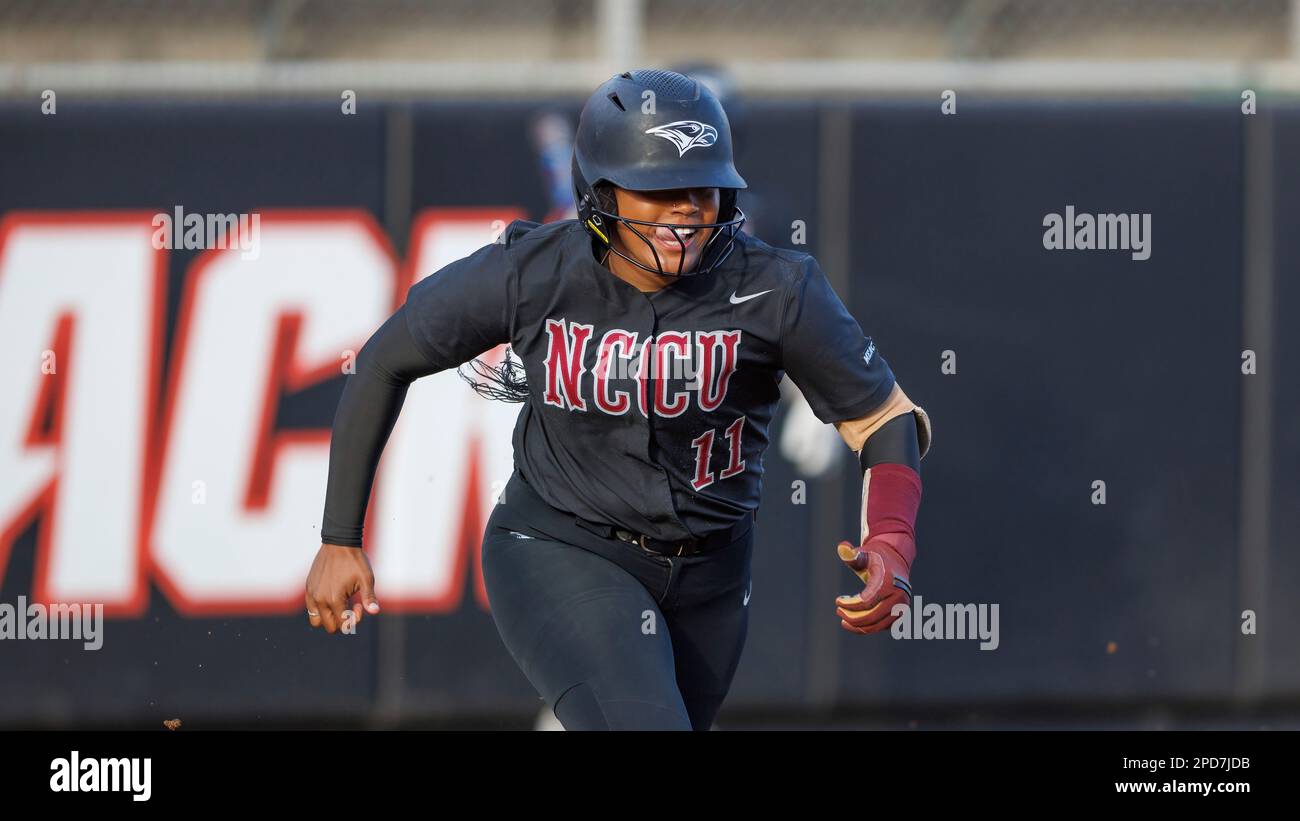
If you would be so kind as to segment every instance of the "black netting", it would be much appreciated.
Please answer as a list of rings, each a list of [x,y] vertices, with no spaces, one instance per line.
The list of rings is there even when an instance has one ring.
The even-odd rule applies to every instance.
[[[477,393],[487,399],[515,403],[526,401],[529,395],[526,373],[521,361],[509,353],[496,365],[490,365],[480,358],[476,358],[460,366],[457,370],[458,375]]]

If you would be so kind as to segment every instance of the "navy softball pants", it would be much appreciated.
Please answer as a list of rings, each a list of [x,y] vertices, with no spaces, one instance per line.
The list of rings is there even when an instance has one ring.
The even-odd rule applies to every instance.
[[[753,529],[722,548],[700,556],[672,557],[649,553],[635,544],[599,535],[579,526],[573,516],[548,506],[516,471],[489,520],[482,545],[483,574],[494,621],[509,653],[567,730],[709,730],[728,691],[740,659],[747,632]]]

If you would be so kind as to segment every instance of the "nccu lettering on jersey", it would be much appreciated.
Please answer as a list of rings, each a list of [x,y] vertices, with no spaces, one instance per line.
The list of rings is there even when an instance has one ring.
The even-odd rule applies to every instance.
[[[700,410],[711,411],[721,406],[735,368],[742,332],[738,330],[694,331],[664,330],[638,345],[638,332],[617,328],[605,332],[599,343],[595,367],[588,371],[584,364],[593,326],[566,322],[562,319],[545,321],[549,337],[544,398],[545,404],[586,412],[589,406],[607,414],[622,415],[634,407],[629,395],[636,395],[636,407],[642,416],[649,416],[651,406],[658,417],[682,416],[693,399]],[[688,378],[685,390],[671,388],[671,378]],[[583,374],[591,373],[589,390],[584,390]],[[625,389],[617,388],[619,382],[626,383]]]
[[[546,501],[578,516],[667,540],[698,537],[728,526],[758,505],[769,426],[779,401],[779,382],[784,372],[796,381],[817,417],[826,423],[862,416],[880,405],[891,393],[895,376],[841,302],[811,255],[772,248],[756,238],[741,234],[731,255],[711,274],[680,279],[660,291],[644,293],[613,275],[593,255],[590,237],[570,219],[524,231],[512,224],[505,243],[489,245],[417,283],[408,293],[408,320],[416,341],[435,365],[450,369],[501,343],[509,343],[523,364],[531,390],[514,429],[515,466]]]

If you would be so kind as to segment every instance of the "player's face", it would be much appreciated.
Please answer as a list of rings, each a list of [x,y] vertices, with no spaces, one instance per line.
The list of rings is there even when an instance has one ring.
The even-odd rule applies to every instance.
[[[720,206],[720,196],[718,188],[696,188],[661,191],[633,191],[615,188],[618,215],[627,219],[685,225],[716,222]],[[663,270],[675,274],[679,269],[684,273],[693,269],[702,256],[702,251],[714,229],[699,229],[694,231],[618,223],[617,235],[622,250],[652,270],[657,268],[655,253]],[[653,250],[641,237],[653,244]]]

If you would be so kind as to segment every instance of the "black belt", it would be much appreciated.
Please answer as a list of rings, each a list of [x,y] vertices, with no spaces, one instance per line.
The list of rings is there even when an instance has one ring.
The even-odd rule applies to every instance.
[[[711,533],[703,537],[680,540],[661,540],[611,525],[595,523],[574,516],[574,521],[582,528],[606,538],[615,538],[638,546],[650,553],[668,556],[688,556],[704,554],[725,547],[745,535],[753,525],[755,518],[753,512],[747,512],[731,527]]]

